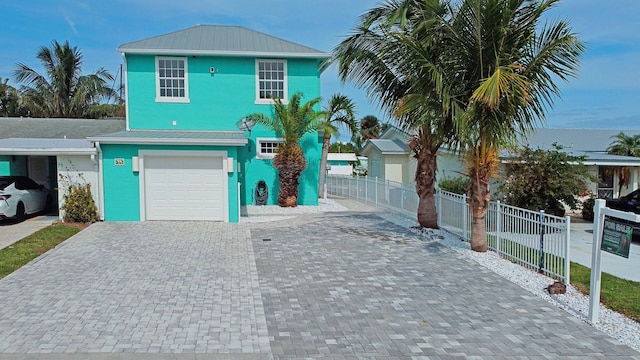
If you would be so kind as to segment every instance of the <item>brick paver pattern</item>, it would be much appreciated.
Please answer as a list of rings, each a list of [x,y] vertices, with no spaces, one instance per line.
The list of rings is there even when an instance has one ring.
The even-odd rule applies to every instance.
[[[430,359],[451,358],[534,359],[566,357],[640,359],[640,354],[599,331],[435,241],[425,241],[371,213],[338,213],[319,216],[308,215],[274,223],[230,224],[200,222],[99,223],[93,225],[37,261],[0,281],[0,354],[33,353],[82,353],[265,354],[274,358],[403,358]]]

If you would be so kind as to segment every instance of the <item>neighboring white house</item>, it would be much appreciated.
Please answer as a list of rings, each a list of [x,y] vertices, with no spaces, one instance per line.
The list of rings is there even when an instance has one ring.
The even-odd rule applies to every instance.
[[[120,131],[125,127],[125,120],[54,119],[32,118],[0,118],[0,175],[19,175],[28,176],[51,191],[54,197],[58,199],[58,207],[63,204],[66,189],[70,183],[91,185],[92,195],[97,206],[101,203],[99,196],[100,179],[99,175],[98,156],[96,149],[85,137]],[[98,208],[99,214],[102,214],[102,209]]]
[[[416,163],[408,144],[410,135],[397,128],[391,126],[377,139],[369,139],[361,153],[368,157],[368,176],[403,183],[410,183],[414,181],[416,167]]]
[[[354,167],[358,160],[355,153],[327,153],[327,164],[330,166],[328,170],[328,175],[352,175],[354,171]]]
[[[613,137],[621,132],[628,136],[640,134],[640,130],[571,129],[538,128],[520,141],[520,145],[527,145],[533,149],[552,150],[554,143],[563,146],[563,151],[575,156],[586,156],[585,164],[590,168],[592,174],[602,181],[589,184],[589,190],[602,198],[617,197],[626,194],[638,188],[640,184],[640,158],[612,155],[607,154],[606,150],[614,140]],[[391,180],[412,183],[415,172],[415,161],[407,145],[410,136],[398,129],[393,128],[383,134],[380,139],[369,141],[362,152],[369,155],[369,175]],[[438,168],[437,179],[462,176],[466,172],[464,160],[460,155],[442,148],[438,154]],[[628,186],[619,191],[619,180],[610,169],[619,167],[631,167],[631,180]],[[500,159],[502,164],[507,163],[514,155],[503,150]]]

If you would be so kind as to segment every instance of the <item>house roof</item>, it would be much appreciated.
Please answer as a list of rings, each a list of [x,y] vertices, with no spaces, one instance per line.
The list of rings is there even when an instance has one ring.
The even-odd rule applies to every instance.
[[[406,154],[410,153],[410,149],[406,144],[401,141],[397,139],[392,140],[388,139],[369,139],[362,152],[363,154],[367,154],[374,148],[379,150],[383,154]]]
[[[623,130],[601,129],[563,129],[539,128],[532,132],[524,139],[520,141],[524,145],[528,144],[531,148],[536,149],[538,148],[546,150],[552,149],[552,144],[556,143],[563,146],[566,151],[572,150],[590,152],[605,152],[611,143],[614,141],[613,136],[617,135],[621,132],[629,136],[640,134],[640,130]]]
[[[86,155],[95,154],[95,149],[89,141],[82,139],[57,139],[35,138],[10,138],[8,139],[0,139],[0,155]]]
[[[117,132],[125,129],[125,119],[107,119],[103,120],[83,119],[42,118],[4,118],[0,117],[0,139],[11,138],[31,138],[68,139],[83,139],[101,134]]]
[[[640,166],[640,158],[607,154],[607,149],[615,139],[612,138],[622,132],[626,135],[630,136],[640,134],[640,130],[586,129],[566,129],[538,128],[533,131],[527,136],[520,139],[520,144],[527,145],[533,149],[552,150],[554,143],[562,146],[564,151],[569,154],[576,156],[586,156],[585,164],[590,165],[613,166]],[[513,155],[508,151],[501,152],[501,158],[507,159]]]
[[[330,54],[299,44],[239,26],[205,25],[196,25],[196,26],[162,35],[123,44],[117,48],[118,52],[136,54],[165,54],[198,55],[255,56],[276,57],[296,57],[325,59],[330,58]]]
[[[327,160],[330,161],[351,161],[355,162],[358,160],[355,153],[328,153],[327,156]]]
[[[240,146],[246,145],[248,141],[243,131],[180,131],[158,130],[131,130],[91,137],[88,140],[105,144],[153,144],[184,145],[217,145]]]

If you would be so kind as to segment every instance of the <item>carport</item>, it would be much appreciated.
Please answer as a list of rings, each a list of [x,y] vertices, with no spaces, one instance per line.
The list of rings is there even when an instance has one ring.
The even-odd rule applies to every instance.
[[[54,197],[58,199],[56,211],[63,202],[65,189],[72,183],[85,184],[90,184],[95,203],[100,204],[98,191],[99,187],[98,164],[96,160],[96,150],[89,141],[81,139],[16,138],[15,138],[0,139],[0,175],[17,175],[28,176],[51,191]]]

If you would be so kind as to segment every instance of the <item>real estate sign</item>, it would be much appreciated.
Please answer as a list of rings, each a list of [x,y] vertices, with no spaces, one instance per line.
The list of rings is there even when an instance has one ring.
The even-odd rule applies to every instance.
[[[601,250],[620,256],[627,258],[629,257],[629,253],[632,236],[633,228],[628,222],[625,222],[610,216],[605,216],[602,237]]]

